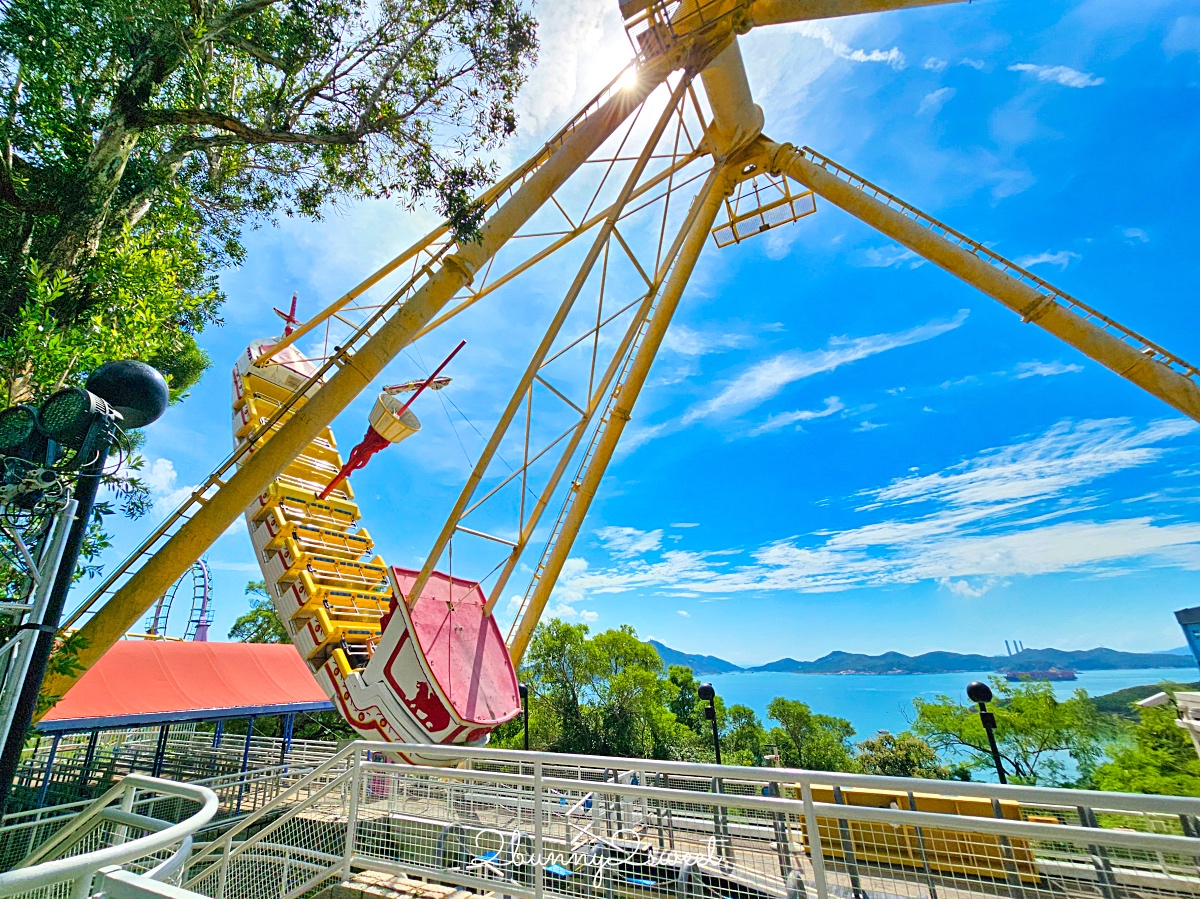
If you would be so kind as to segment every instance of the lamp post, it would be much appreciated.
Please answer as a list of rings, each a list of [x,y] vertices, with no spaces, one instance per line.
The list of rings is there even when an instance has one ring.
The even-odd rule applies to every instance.
[[[716,764],[722,764],[718,725],[716,718],[715,699],[715,690],[711,683],[704,683],[699,686],[698,695],[701,700],[708,703],[704,710],[704,716],[711,724]]]
[[[25,737],[34,716],[42,682],[51,656],[58,627],[92,515],[94,504],[109,452],[115,440],[118,428],[133,429],[144,427],[161,417],[169,402],[169,389],[161,373],[145,363],[129,360],[103,364],[88,378],[87,389],[66,388],[51,395],[35,413],[37,435],[42,441],[45,468],[75,473],[75,516],[69,528],[41,621],[31,625],[38,633],[0,756],[0,814],[5,806],[17,770]],[[59,468],[59,454],[61,450],[75,450],[74,457]]]
[[[525,752],[529,750],[529,714],[528,701],[529,691],[527,685],[523,684],[518,684],[521,704],[522,706],[523,728],[523,744]]]
[[[994,734],[996,723],[995,715],[987,709],[987,703],[993,700],[992,690],[984,683],[976,681],[969,684],[966,690],[969,699],[978,704],[981,723],[986,732],[1000,784],[1007,784],[1007,780]]]

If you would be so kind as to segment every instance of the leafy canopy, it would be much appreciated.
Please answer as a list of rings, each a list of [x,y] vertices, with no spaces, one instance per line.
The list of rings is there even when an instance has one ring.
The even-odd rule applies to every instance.
[[[1028,680],[1015,684],[995,675],[990,679],[995,700],[990,706],[996,717],[995,735],[1007,777],[1016,783],[1066,785],[1069,780],[1063,755],[1069,755],[1075,762],[1085,781],[1100,758],[1104,740],[1111,730],[1111,724],[1099,714],[1084,690],[1077,690],[1069,700],[1058,701],[1049,682]],[[982,771],[995,770],[986,734],[975,705],[964,705],[945,695],[939,695],[933,701],[918,697],[913,700],[917,715],[912,730],[937,749],[952,755],[965,753],[970,769]]]
[[[229,639],[250,643],[292,643],[290,637],[275,609],[264,581],[253,581],[248,583],[244,591],[246,595],[251,597],[250,609],[236,619],[228,634]]]

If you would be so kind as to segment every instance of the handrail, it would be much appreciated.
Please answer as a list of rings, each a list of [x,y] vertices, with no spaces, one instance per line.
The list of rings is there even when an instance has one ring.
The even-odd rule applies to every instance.
[[[741,781],[768,783],[806,782],[872,789],[911,790],[914,779],[792,768],[758,768],[686,762],[587,755],[566,755],[544,752],[438,745],[405,744],[360,740],[350,745],[366,749],[419,754],[426,757],[453,759],[472,758],[526,764],[538,762],[555,767],[583,764],[601,768],[644,769],[710,779],[718,776],[728,785]],[[951,794],[958,796],[1021,801],[1036,805],[1096,806],[1095,800],[1100,797],[1112,804],[1103,807],[1132,811],[1200,815],[1200,798],[1079,790],[1066,788],[973,782],[922,780],[922,792]],[[610,783],[604,785],[605,792],[628,792],[630,796],[650,788]],[[544,784],[559,779],[544,775]]]
[[[79,825],[65,829],[33,857],[40,857],[52,848],[59,848],[67,843],[64,833],[78,834],[87,821],[99,823],[110,802],[123,791],[129,794],[140,788],[200,803],[201,808],[184,820],[142,837],[91,852],[34,864],[0,874],[0,897],[15,895],[57,883],[89,881],[101,868],[123,864],[154,854],[186,840],[212,820],[218,808],[218,797],[211,789],[193,784],[178,783],[142,775],[132,774],[125,777],[117,789],[110,790],[79,816]]]

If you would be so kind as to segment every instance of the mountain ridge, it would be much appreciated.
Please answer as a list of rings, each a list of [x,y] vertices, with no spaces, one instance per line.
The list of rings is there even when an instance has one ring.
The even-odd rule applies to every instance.
[[[665,665],[687,665],[696,675],[734,673],[912,674],[972,671],[992,671],[1002,674],[1017,671],[1034,671],[1055,668],[1070,668],[1076,670],[1109,670],[1189,667],[1181,655],[1163,652],[1133,653],[1099,647],[1088,650],[1061,650],[1053,648],[1028,648],[1009,656],[991,656],[940,651],[933,651],[913,656],[893,651],[875,655],[835,651],[812,661],[802,661],[787,657],[757,666],[740,666],[715,656],[685,653],[668,647],[656,640],[649,640]]]

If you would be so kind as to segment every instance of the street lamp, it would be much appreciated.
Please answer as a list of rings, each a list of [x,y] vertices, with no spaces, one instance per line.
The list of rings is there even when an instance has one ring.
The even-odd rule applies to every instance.
[[[524,750],[529,751],[529,716],[528,699],[529,693],[528,686],[524,684],[519,684],[519,692],[523,715],[524,745]]]
[[[716,764],[722,765],[718,725],[716,718],[715,699],[715,689],[711,683],[704,683],[699,686],[698,695],[701,700],[708,703],[704,710],[704,715],[711,723]]]
[[[127,360],[103,364],[90,375],[85,388],[68,387],[54,393],[34,411],[29,406],[17,406],[0,413],[0,455],[19,460],[19,464],[33,466],[49,485],[71,472],[75,478],[74,500],[76,507],[40,620],[22,626],[38,631],[0,753],[0,812],[6,804],[28,730],[36,710],[37,701],[90,520],[109,451],[119,431],[143,427],[160,418],[169,403],[169,389],[161,373],[143,362]]]
[[[993,700],[992,690],[984,683],[976,681],[969,684],[966,689],[969,700],[978,704],[980,719],[987,736],[1000,783],[1006,785],[1007,781],[994,733],[996,722],[995,715],[987,709],[987,703]]]

